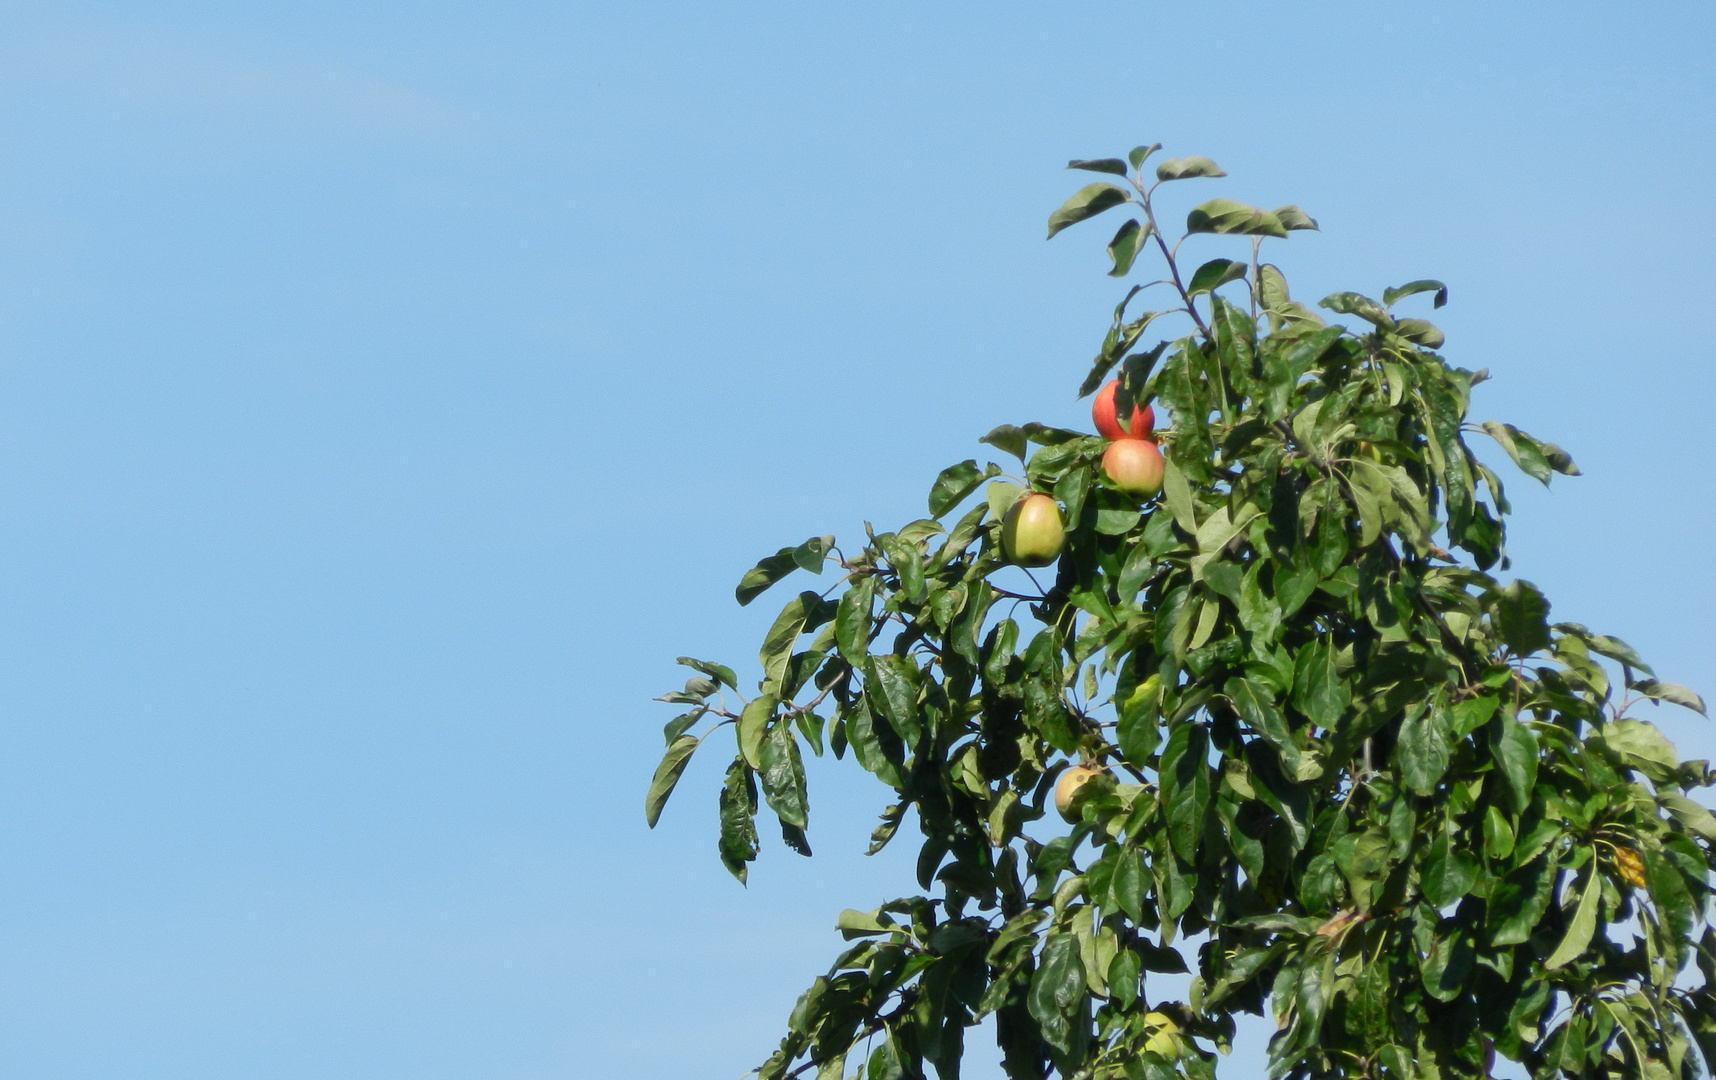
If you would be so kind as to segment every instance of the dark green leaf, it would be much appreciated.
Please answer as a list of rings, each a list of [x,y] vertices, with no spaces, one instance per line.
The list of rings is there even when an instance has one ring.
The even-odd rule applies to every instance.
[[[794,553],[796,548],[781,548],[775,555],[765,558],[744,575],[735,591],[736,598],[741,606],[747,605],[776,582],[790,573],[799,566]]]
[[[1128,160],[1134,169],[1140,169],[1144,161],[1156,151],[1160,149],[1160,144],[1151,144],[1153,145],[1135,147],[1128,155]]]
[[[1420,879],[1420,885],[1425,899],[1438,908],[1445,908],[1465,896],[1477,879],[1478,867],[1476,859],[1458,843],[1452,842],[1447,833],[1440,833],[1428,848]]]
[[[1535,585],[1520,579],[1493,594],[1492,616],[1498,633],[1515,656],[1524,657],[1549,646],[1550,637],[1547,619],[1550,609],[1549,602]]]
[[[1391,309],[1396,302],[1409,296],[1432,291],[1436,292],[1432,307],[1441,308],[1447,301],[1447,287],[1439,281],[1423,279],[1398,287],[1385,288],[1383,295],[1383,305]]]
[[[1048,218],[1048,238],[1052,237],[1064,229],[1130,200],[1125,190],[1106,183],[1093,183],[1083,188],[1072,196]]]
[[[656,770],[646,795],[645,806],[646,824],[652,829],[656,824],[662,809],[675,787],[690,757],[699,744],[698,739],[688,735],[681,735],[667,749]]]
[[[1067,168],[1088,171],[1108,173],[1121,176],[1126,176],[1128,171],[1127,163],[1121,159],[1107,158],[1109,159],[1075,160],[1069,162]]]
[[[1504,714],[1491,723],[1494,736],[1493,751],[1508,786],[1516,810],[1522,810],[1528,805],[1535,782],[1538,764],[1538,743],[1535,735],[1527,726]]]
[[[1210,799],[1210,771],[1206,761],[1208,740],[1206,730],[1196,723],[1184,722],[1171,733],[1162,755],[1160,774],[1165,800],[1165,808],[1170,842],[1175,852],[1189,864],[1194,863]]]
[[[1550,860],[1538,858],[1515,870],[1497,884],[1487,906],[1490,941],[1498,947],[1522,944],[1528,940],[1552,899],[1555,869]]]
[[[736,760],[729,768],[719,800],[720,835],[719,852],[723,864],[742,884],[747,879],[747,864],[755,859],[758,852],[758,839],[754,823],[757,801],[757,795],[750,771],[742,761]]]
[[[1168,159],[1157,165],[1156,174],[1159,181],[1167,181],[1199,177],[1222,177],[1228,175],[1211,160],[1198,156],[1190,156],[1182,158]]]
[[[967,459],[942,471],[938,476],[928,497],[928,510],[932,517],[939,518],[970,495],[985,480],[985,474],[979,470],[974,459]]]
[[[1214,259],[1200,266],[1194,273],[1187,287],[1188,295],[1194,296],[1210,292],[1224,284],[1241,279],[1245,276],[1248,266],[1244,261],[1224,259]]]
[[[1027,444],[1026,433],[1020,428],[1014,425],[999,425],[979,440],[980,443],[991,445],[1019,459],[1022,463],[1025,459]]]
[[[1143,226],[1135,219],[1131,219],[1120,227],[1107,247],[1112,266],[1109,277],[1122,277],[1129,273],[1138,253],[1150,234],[1149,226]]]
[[[820,575],[827,555],[834,545],[833,536],[812,537],[792,551],[796,565],[814,574]]]
[[[1286,719],[1275,705],[1268,691],[1261,690],[1248,679],[1232,677],[1225,685],[1224,692],[1246,723],[1279,754],[1282,765],[1289,775],[1297,775],[1300,765],[1300,748],[1293,732]]]
[[[698,722],[708,711],[707,706],[700,706],[669,721],[664,727],[664,739],[667,745],[671,746],[675,740]]]
[[[782,722],[771,726],[762,746],[760,777],[765,798],[782,822],[802,829],[807,823],[807,801],[802,761],[793,729],[789,724]]]

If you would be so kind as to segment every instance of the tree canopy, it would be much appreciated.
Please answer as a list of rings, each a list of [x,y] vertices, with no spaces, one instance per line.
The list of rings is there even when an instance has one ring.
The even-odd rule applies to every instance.
[[[663,700],[683,704],[645,802],[652,827],[692,756],[715,731],[732,728],[737,746],[719,795],[719,858],[741,882],[760,848],[756,817],[766,804],[790,849],[809,855],[804,753],[849,758],[891,792],[870,850],[916,819],[918,894],[837,919],[849,946],[803,993],[761,1078],[956,1079],[968,1028],[992,1016],[1011,1080],[1211,1077],[1242,1012],[1271,1018],[1270,1077],[1428,1080],[1487,1075],[1497,1054],[1534,1076],[1694,1078],[1716,1050],[1716,939],[1707,917],[1716,817],[1687,794],[1716,780],[1705,761],[1686,762],[1638,708],[1665,703],[1705,711],[1695,693],[1663,680],[1623,641],[1562,620],[1529,581],[1507,578],[1504,483],[1466,443],[1482,433],[1534,481],[1578,472],[1566,451],[1502,422],[1469,420],[1472,390],[1489,377],[1445,361],[1443,332],[1400,306],[1442,307],[1448,290],[1434,280],[1320,300],[1338,324],[1296,301],[1261,245],[1317,224],[1294,205],[1265,210],[1217,197],[1190,211],[1182,238],[1164,237],[1153,200],[1163,185],[1226,175],[1205,157],[1153,160],[1157,146],[1124,157],[1070,163],[1106,178],[1082,188],[1048,218],[1049,235],[1110,210],[1131,211],[1107,247],[1113,277],[1126,277],[1153,251],[1166,276],[1126,291],[1078,392],[1088,396],[1113,377],[1116,418],[1142,403],[1163,410],[1161,496],[1141,503],[1103,473],[1105,438],[1040,424],[1000,425],[982,439],[1002,461],[962,460],[934,478],[925,517],[842,548],[826,535],[778,550],[743,576],[735,595],[745,605],[799,570],[838,579],[788,599],[762,643],[754,692],[723,664],[681,657],[696,674]],[[1009,564],[1001,531],[1010,507],[1030,492],[1052,497],[1065,523],[1065,548],[1036,577]],[[1182,270],[1178,240],[1199,233],[1236,238],[1234,255]],[[1094,769],[1059,821],[1052,804],[1063,773]],[[1151,996],[1152,974],[1190,973],[1184,1001]],[[1152,327],[1177,321],[1186,333],[1150,344]]]

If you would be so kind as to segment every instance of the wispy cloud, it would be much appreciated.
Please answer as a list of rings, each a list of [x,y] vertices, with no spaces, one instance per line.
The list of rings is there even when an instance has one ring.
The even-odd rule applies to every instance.
[[[167,110],[181,114],[257,119],[413,139],[441,140],[463,136],[472,128],[472,117],[465,111],[420,90],[365,73],[329,65],[247,57],[238,46],[221,47],[205,39],[166,35],[157,31],[88,27],[76,32],[19,40],[0,50],[0,86],[8,96],[65,93],[118,109]]]

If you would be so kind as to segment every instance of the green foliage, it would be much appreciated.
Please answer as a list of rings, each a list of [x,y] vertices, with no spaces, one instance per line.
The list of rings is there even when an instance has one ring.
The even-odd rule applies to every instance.
[[[1481,431],[1536,480],[1578,472],[1564,451],[1505,424],[1468,422],[1471,389],[1485,377],[1445,362],[1438,328],[1392,311],[1402,299],[1447,288],[1421,280],[1370,297],[1340,292],[1320,304],[1363,325],[1332,325],[1291,298],[1280,270],[1257,259],[1260,241],[1316,225],[1295,206],[1265,212],[1220,198],[1193,210],[1187,231],[1250,238],[1249,258],[1212,260],[1184,279],[1151,205],[1158,183],[1225,174],[1205,158],[1170,159],[1141,174],[1153,146],[1071,167],[1125,179],[1089,185],[1050,217],[1050,234],[1127,202],[1137,211],[1108,246],[1115,274],[1125,274],[1149,240],[1167,261],[1168,307],[1127,318],[1134,287],[1118,307],[1081,393],[1118,371],[1121,404],[1150,401],[1172,419],[1158,431],[1167,466],[1161,499],[1140,508],[1101,477],[1102,438],[1036,424],[999,426],[982,441],[1020,459],[1021,476],[967,459],[935,478],[926,516],[844,553],[823,537],[765,558],[738,587],[745,604],[794,571],[838,563],[840,581],[789,600],[763,642],[757,695],[741,696],[730,668],[682,657],[699,674],[664,700],[693,707],[666,726],[667,751],[645,801],[652,826],[710,723],[735,725],[738,746],[720,795],[719,858],[742,881],[758,850],[759,787],[790,848],[809,854],[803,751],[851,758],[893,793],[871,843],[877,851],[913,816],[919,828],[918,894],[837,920],[850,945],[802,996],[760,1077],[957,1078],[966,1029],[992,1015],[1012,1080],[1210,1077],[1243,1012],[1271,1016],[1270,1077],[1429,1080],[1487,1075],[1494,1054],[1522,1063],[1531,1076],[1693,1078],[1716,1048],[1716,931],[1706,922],[1716,817],[1685,794],[1716,779],[1704,762],[1685,762],[1634,706],[1665,703],[1705,711],[1696,693],[1660,680],[1624,642],[1551,617],[1551,604],[1530,582],[1492,577],[1506,568],[1503,484],[1464,441]],[[1002,516],[1028,486],[1062,505],[1069,538],[1046,589],[1020,592],[998,542]],[[1074,763],[1105,770],[1072,800],[1070,831],[1047,816],[1057,777]],[[1189,319],[1192,332],[1145,350],[1144,331],[1164,313]],[[1194,971],[1186,1001],[1151,997],[1151,974]]]

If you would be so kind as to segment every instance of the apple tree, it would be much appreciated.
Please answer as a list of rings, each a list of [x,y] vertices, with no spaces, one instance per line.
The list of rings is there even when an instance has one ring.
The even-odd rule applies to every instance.
[[[719,795],[718,857],[741,882],[760,848],[757,814],[766,805],[790,849],[809,855],[805,753],[850,759],[889,792],[871,851],[917,827],[916,893],[836,922],[848,945],[801,996],[761,1080],[957,1078],[968,1029],[990,1017],[1011,1080],[1211,1077],[1242,1012],[1270,1018],[1269,1076],[1437,1080],[1488,1075],[1499,1054],[1538,1079],[1606,1076],[1691,1080],[1716,1052],[1716,935],[1708,920],[1716,818],[1687,794],[1716,780],[1704,761],[1685,761],[1639,708],[1666,703],[1705,712],[1694,692],[1661,680],[1624,641],[1551,616],[1550,601],[1527,580],[1505,580],[1505,486],[1466,441],[1482,433],[1534,481],[1578,472],[1565,451],[1502,422],[1468,420],[1472,390],[1489,376],[1445,361],[1441,331],[1398,306],[1442,307],[1447,289],[1433,280],[1319,301],[1339,323],[1294,300],[1261,244],[1317,225],[1294,205],[1266,211],[1219,197],[1191,209],[1182,238],[1165,237],[1155,202],[1164,187],[1225,175],[1201,156],[1147,163],[1157,146],[1070,167],[1102,175],[1049,216],[1049,234],[1113,210],[1128,214],[1106,248],[1115,278],[1159,259],[1162,277],[1126,291],[1079,393],[1089,395],[1113,376],[1115,419],[1146,403],[1163,411],[1161,494],[1146,501],[1120,490],[1100,467],[1107,439],[1038,423],[998,426],[981,440],[1002,462],[960,461],[935,476],[924,517],[842,548],[823,536],[765,557],[737,585],[744,605],[801,570],[825,580],[787,600],[762,643],[754,691],[726,665],[682,657],[696,674],[665,701],[682,704],[645,802],[651,826],[701,744],[725,728],[736,736]],[[1008,509],[1033,494],[1054,500],[1065,534],[1035,577],[1009,560]],[[1232,256],[1181,267],[1181,240],[1203,233],[1234,246]],[[1089,776],[1058,818],[1052,800],[1067,769]]]

